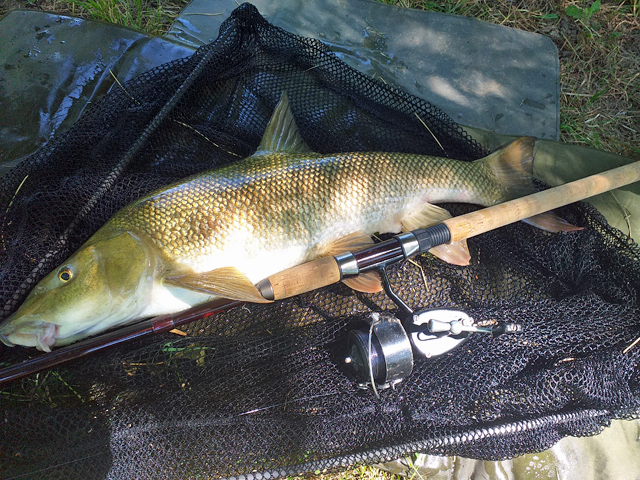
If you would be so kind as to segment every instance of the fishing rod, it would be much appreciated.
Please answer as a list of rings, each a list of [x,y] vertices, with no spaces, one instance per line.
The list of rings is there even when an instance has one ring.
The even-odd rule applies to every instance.
[[[639,161],[513,200],[448,219],[434,226],[398,235],[391,239],[355,253],[347,253],[333,257],[325,257],[284,270],[261,281],[257,285],[266,299],[279,300],[335,283],[343,279],[378,269],[381,264],[399,262],[417,254],[426,253],[430,249],[441,244],[458,242],[518,221],[633,183],[640,180],[640,161]]]
[[[280,272],[260,281],[257,285],[264,297],[271,300],[280,300],[330,285],[347,278],[371,271],[379,271],[386,292],[411,322],[408,326],[392,316],[381,314],[372,315],[368,335],[361,332],[351,332],[352,346],[345,362],[350,363],[365,380],[360,385],[372,387],[377,395],[377,389],[392,386],[410,373],[412,365],[411,344],[425,356],[437,355],[454,347],[470,333],[483,331],[495,335],[518,331],[518,325],[508,324],[485,328],[476,326],[466,314],[453,310],[438,310],[415,313],[394,293],[389,284],[385,269],[388,265],[403,261],[441,244],[457,242],[495,229],[635,182],[640,180],[640,161],[629,164],[514,200],[448,219],[434,226],[402,234],[362,250],[318,259]],[[82,358],[90,354],[151,334],[168,332],[183,325],[227,311],[245,303],[233,300],[219,299],[175,314],[162,315],[63,347],[0,370],[0,385]],[[427,340],[437,339],[439,343],[427,341],[421,343],[420,338],[426,335]],[[379,339],[391,339],[383,345]]]

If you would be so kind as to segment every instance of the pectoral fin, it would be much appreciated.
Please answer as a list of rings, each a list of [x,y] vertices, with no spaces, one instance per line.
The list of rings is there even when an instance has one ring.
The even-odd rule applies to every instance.
[[[344,284],[357,291],[367,293],[376,293],[382,290],[381,278],[377,272],[366,272],[368,273],[361,274],[357,276],[342,280]]]
[[[404,215],[400,221],[403,231],[406,232],[435,225],[451,217],[451,214],[445,209],[425,202],[420,209],[412,211]],[[429,252],[442,260],[455,265],[464,266],[468,265],[471,259],[466,240],[462,240],[449,244],[444,244],[430,249]]]
[[[202,273],[184,273],[165,277],[164,282],[178,287],[218,296],[230,299],[259,303],[269,303],[270,300],[265,299],[254,285],[244,274],[234,267],[225,267]]]
[[[331,243],[322,247],[318,251],[318,256],[333,256],[350,251],[353,252],[361,250],[374,244],[374,242],[370,235],[363,232],[354,232]],[[380,278],[377,272],[369,272],[357,276],[342,280],[342,282],[354,290],[366,293],[375,293],[382,290],[382,286]]]

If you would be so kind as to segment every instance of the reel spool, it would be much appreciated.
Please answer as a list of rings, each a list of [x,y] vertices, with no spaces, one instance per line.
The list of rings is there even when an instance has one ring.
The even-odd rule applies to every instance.
[[[467,326],[474,321],[463,312],[451,310],[431,310],[413,316],[409,334],[399,319],[393,315],[384,313],[371,313],[370,327],[350,331],[348,335],[348,355],[344,362],[351,366],[359,380],[358,386],[363,389],[372,388],[377,396],[377,391],[392,387],[411,374],[413,367],[413,354],[414,348],[419,356],[428,358],[447,352],[466,339],[468,332],[462,332],[461,326]]]
[[[382,390],[393,386],[401,381],[411,373],[413,368],[413,354],[410,340],[400,320],[391,314],[373,313],[369,329],[361,329],[349,331],[349,342],[348,355],[345,359],[345,363],[350,364],[360,381],[357,386],[364,389],[371,387],[377,395],[377,390]]]
[[[488,333],[495,337],[507,333],[516,333],[522,330],[521,325],[513,323],[504,323],[488,327],[476,326],[473,318],[463,311],[451,309],[437,309],[425,310],[415,313],[392,291],[385,272],[381,270],[382,281],[386,292],[405,314],[404,324],[399,318],[388,313],[372,313],[369,319],[369,328],[363,328],[350,331],[348,335],[348,353],[344,362],[351,367],[357,378],[359,388],[367,389],[371,388],[378,397],[378,391],[393,387],[410,375],[413,369],[414,353],[419,358],[430,358],[449,352],[463,342],[473,333]]]
[[[378,397],[378,391],[393,387],[411,374],[413,367],[414,355],[427,359],[447,353],[463,342],[473,333],[490,333],[493,337],[506,333],[515,333],[523,330],[519,324],[507,323],[489,327],[476,326],[473,319],[463,311],[448,309],[436,309],[422,311],[412,315],[406,326],[395,316],[387,313],[372,313],[369,320],[370,324],[369,328],[363,328],[350,331],[348,335],[348,352],[345,363],[351,366],[358,379],[358,387],[364,389],[371,388]]]

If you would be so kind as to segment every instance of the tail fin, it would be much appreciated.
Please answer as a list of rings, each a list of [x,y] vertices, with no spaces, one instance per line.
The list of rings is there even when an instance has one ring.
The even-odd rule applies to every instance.
[[[503,202],[538,192],[533,182],[533,152],[535,141],[535,137],[520,137],[506,146],[484,158],[479,160],[483,165],[497,181],[498,189],[497,194],[492,200],[491,204]],[[546,212],[524,220],[525,222],[549,232],[570,231],[580,230],[582,228],[572,225],[551,212]]]

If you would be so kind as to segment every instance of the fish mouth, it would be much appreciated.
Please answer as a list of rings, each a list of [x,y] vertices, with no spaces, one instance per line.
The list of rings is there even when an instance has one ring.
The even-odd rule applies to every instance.
[[[34,347],[38,350],[46,352],[51,352],[51,347],[55,344],[58,337],[58,325],[47,322],[43,322],[37,325],[19,327],[13,330],[9,328],[5,328],[0,331],[0,341],[6,346],[11,347],[18,345],[29,347]]]

